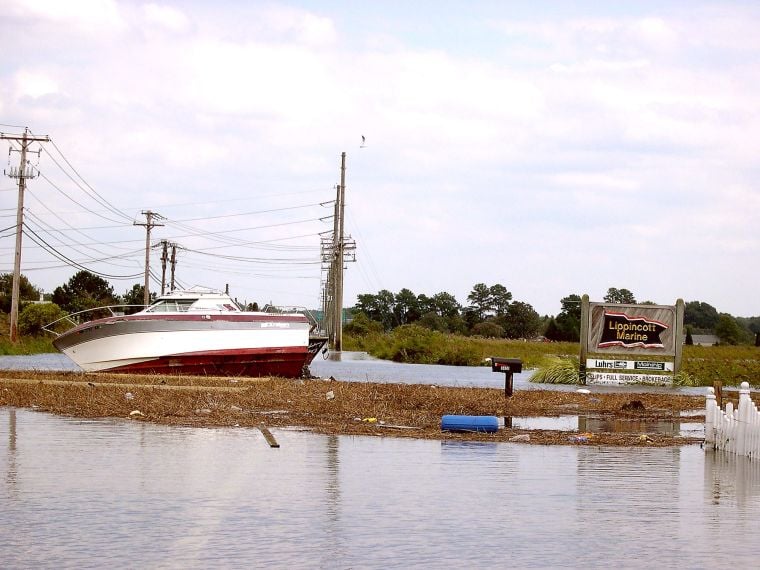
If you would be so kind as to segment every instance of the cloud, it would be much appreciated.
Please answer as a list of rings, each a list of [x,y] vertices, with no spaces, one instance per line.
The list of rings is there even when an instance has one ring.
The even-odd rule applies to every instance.
[[[757,210],[755,167],[760,128],[754,100],[760,84],[755,58],[757,10],[730,4],[724,7],[665,5],[654,10],[601,9],[562,16],[529,9],[523,20],[486,17],[479,2],[465,12],[441,13],[447,34],[409,21],[409,13],[389,8],[382,18],[303,5],[103,2],[75,3],[69,11],[55,3],[13,2],[0,33],[30,57],[0,56],[0,109],[7,124],[30,124],[36,132],[48,132],[98,189],[132,213],[150,207],[179,218],[172,205],[202,203],[202,213],[210,215],[233,207],[220,199],[242,200],[242,204],[298,203],[298,192],[316,191],[316,202],[333,198],[341,150],[348,152],[348,200],[355,217],[359,264],[348,267],[347,302],[374,285],[429,294],[448,289],[462,300],[475,282],[501,282],[542,313],[557,312],[560,298],[572,292],[605,292],[611,285],[662,301],[678,295],[678,283],[688,279],[690,291],[721,295],[704,300],[736,314],[760,313],[750,284],[713,275],[702,265],[708,261],[746,276],[760,242],[751,213]],[[255,283],[273,299],[279,292],[319,299],[317,269],[307,285],[270,281]],[[638,273],[651,266],[661,275],[655,288]],[[208,284],[219,276],[198,270],[196,282]],[[230,272],[243,287],[253,287],[245,277]],[[237,228],[235,219],[208,227]],[[318,237],[302,246],[318,250]],[[367,148],[359,150],[360,135],[367,136]]]
[[[9,0],[8,8],[12,17],[23,20],[28,23],[32,20],[52,23],[56,25],[69,26],[78,31],[95,34],[106,34],[124,30],[125,25],[118,2],[114,0],[69,0],[62,2],[55,0]]]
[[[150,3],[143,6],[143,11],[147,22],[158,26],[172,32],[179,33],[189,31],[191,24],[190,20],[184,12],[171,6]]]

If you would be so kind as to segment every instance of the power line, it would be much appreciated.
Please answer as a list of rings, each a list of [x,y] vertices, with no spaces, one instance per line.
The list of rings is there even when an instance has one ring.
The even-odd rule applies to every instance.
[[[97,202],[113,213],[127,220],[132,220],[132,217],[121,211],[111,204],[86,181],[79,173],[58,147],[55,142],[51,140],[52,145],[71,170],[73,171],[86,187],[84,187],[75,180],[66,172],[49,152],[46,152],[51,159],[71,181]]]
[[[25,227],[23,233],[40,247],[61,261],[74,268],[87,271],[94,274],[105,278],[120,279],[132,279],[140,276],[140,273],[129,275],[115,275],[102,273],[87,267],[67,257],[45,241],[42,237],[37,234],[29,227]]]

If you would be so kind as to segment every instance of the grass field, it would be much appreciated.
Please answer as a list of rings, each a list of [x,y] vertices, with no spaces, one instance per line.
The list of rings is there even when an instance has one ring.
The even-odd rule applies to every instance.
[[[524,369],[539,369],[557,361],[555,357],[575,359],[576,365],[580,350],[579,343],[553,342],[531,342],[512,340],[478,338],[444,334],[412,326],[397,329],[390,333],[360,337],[344,336],[344,349],[349,350],[361,350],[379,358],[401,362],[476,366],[485,364],[485,358],[494,356],[522,359]],[[760,348],[748,345],[734,346],[684,346],[682,365],[677,381],[682,384],[696,386],[708,386],[719,380],[725,385],[735,386],[746,380],[752,385],[760,385]]]

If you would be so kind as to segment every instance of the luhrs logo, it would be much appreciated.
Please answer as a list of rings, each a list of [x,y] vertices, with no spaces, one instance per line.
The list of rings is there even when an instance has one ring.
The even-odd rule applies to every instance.
[[[605,311],[602,335],[598,347],[602,348],[614,346],[654,348],[665,348],[659,336],[663,331],[669,328],[665,323],[641,317],[634,317],[621,313]]]

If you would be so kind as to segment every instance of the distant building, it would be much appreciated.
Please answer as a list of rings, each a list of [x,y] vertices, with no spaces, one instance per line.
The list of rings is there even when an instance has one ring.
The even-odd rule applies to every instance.
[[[719,339],[716,335],[704,334],[692,334],[693,345],[698,346],[713,346],[719,344]],[[683,338],[685,344],[685,335]]]

